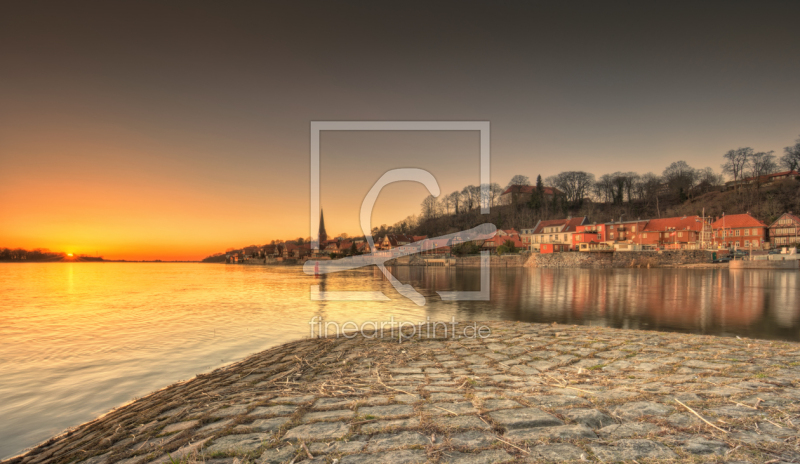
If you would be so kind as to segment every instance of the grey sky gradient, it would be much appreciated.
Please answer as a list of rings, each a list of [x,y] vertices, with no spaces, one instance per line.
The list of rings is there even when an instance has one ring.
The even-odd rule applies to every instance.
[[[42,177],[72,175],[101,179],[115,178],[129,190],[149,191],[168,181],[191,199],[206,195],[220,200],[205,213],[260,211],[283,220],[287,236],[306,235],[307,227],[309,120],[490,120],[492,125],[492,179],[504,185],[515,173],[545,177],[563,170],[661,172],[668,163],[683,158],[693,166],[719,168],[724,151],[741,146],[780,152],[800,134],[800,2],[567,2],[447,2],[430,5],[426,2],[192,2],[6,2],[0,9],[0,153],[4,163],[0,181],[14,179],[36,170]],[[445,135],[434,140],[425,134],[402,143],[391,135],[323,135],[323,183],[353,176],[353,166],[362,166],[365,186],[390,167],[408,167],[423,152],[432,170],[452,166],[437,174],[445,192],[477,181],[459,161],[465,152],[477,163],[477,137]],[[409,186],[410,198],[388,201],[378,220],[390,223],[417,211],[423,189]],[[337,219],[351,196],[323,197],[327,223],[333,231],[356,232],[357,224]],[[264,241],[233,228],[219,231],[220,240]],[[3,196],[27,196],[31,185],[18,183],[0,189]],[[267,238],[278,238],[280,229],[267,222],[254,225]],[[46,206],[27,207],[32,219]]]

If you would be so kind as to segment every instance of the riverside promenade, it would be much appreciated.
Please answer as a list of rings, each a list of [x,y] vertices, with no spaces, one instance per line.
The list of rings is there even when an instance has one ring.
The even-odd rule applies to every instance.
[[[607,328],[486,321],[492,333],[488,338],[416,338],[399,344],[396,337],[307,339],[272,348],[242,361],[152,393],[51,440],[6,463],[158,463],[181,462],[229,463],[494,463],[517,462],[738,462],[761,463],[800,462],[800,344]]]

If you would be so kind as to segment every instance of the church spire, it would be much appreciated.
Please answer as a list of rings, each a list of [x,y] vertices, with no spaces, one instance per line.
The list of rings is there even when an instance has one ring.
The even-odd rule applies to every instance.
[[[320,220],[319,225],[318,238],[320,245],[326,241],[327,239],[327,234],[325,229],[324,218],[324,214],[322,210],[320,210]]]

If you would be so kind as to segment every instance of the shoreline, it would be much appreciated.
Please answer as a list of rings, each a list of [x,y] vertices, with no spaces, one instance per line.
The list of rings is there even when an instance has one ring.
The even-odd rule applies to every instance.
[[[800,344],[676,333],[501,321],[480,322],[492,331],[490,338],[415,338],[398,345],[397,338],[336,338],[304,339],[280,345],[194,378],[171,385],[122,406],[2,462],[31,464],[71,462],[132,464],[197,459],[215,463],[260,462],[374,462],[378,455],[393,462],[522,462],[641,459],[695,462],[720,458],[752,462],[800,459]]]

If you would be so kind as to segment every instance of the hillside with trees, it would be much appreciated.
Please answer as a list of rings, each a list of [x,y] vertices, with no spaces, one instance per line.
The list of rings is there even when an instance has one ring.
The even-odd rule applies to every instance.
[[[772,182],[765,178],[771,174],[783,171],[797,171],[800,166],[800,137],[793,146],[786,147],[780,159],[772,152],[757,152],[749,147],[733,149],[723,154],[720,173],[710,167],[696,168],[682,160],[671,163],[660,173],[613,172],[598,176],[582,171],[566,171],[544,179],[536,177],[532,194],[523,201],[514,194],[515,187],[532,186],[529,177],[521,174],[513,177],[504,189],[494,182],[485,189],[472,185],[438,198],[429,195],[422,203],[420,215],[409,217],[393,225],[373,229],[373,236],[381,237],[388,233],[398,233],[435,236],[467,229],[486,222],[492,222],[499,228],[530,228],[540,220],[586,215],[592,221],[600,222],[691,215],[718,217],[724,214],[749,213],[768,224],[787,211],[800,211],[800,182],[793,178]],[[491,215],[480,215],[481,204],[491,205]],[[548,198],[544,193],[549,188],[555,188],[557,193]]]

